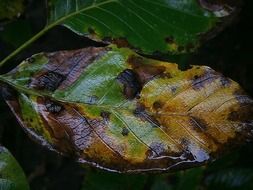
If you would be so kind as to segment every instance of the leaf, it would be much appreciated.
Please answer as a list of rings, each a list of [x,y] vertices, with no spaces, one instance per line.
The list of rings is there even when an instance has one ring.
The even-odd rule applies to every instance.
[[[217,158],[234,147],[252,139],[253,131],[252,125],[253,101],[240,87],[237,83],[225,77],[206,66],[195,66],[185,71],[179,70],[176,64],[158,61],[142,57],[128,49],[110,46],[102,48],[89,48],[77,50],[37,54],[26,60],[10,73],[0,76],[0,80],[12,86],[13,90],[4,87],[2,91],[8,104],[27,133],[41,144],[63,154],[72,156],[82,163],[88,163],[94,166],[112,171],[123,172],[172,171],[202,165]]]
[[[50,5],[51,9],[50,14],[49,25],[61,24],[65,26],[80,35],[85,35],[96,40],[114,43],[121,47],[131,47],[142,53],[151,54],[157,52],[167,53],[169,51],[175,53],[181,53],[195,50],[203,40],[210,37],[210,34],[214,34],[218,26],[224,21],[223,17],[234,15],[237,11],[237,4],[230,1],[218,1],[212,2],[205,0],[191,0],[185,1],[163,0],[158,0],[154,1],[150,0],[52,0]]]
[[[15,159],[5,147],[0,146],[0,189],[3,190],[29,190],[29,186],[23,171],[22,172],[22,168],[19,165]]]
[[[16,17],[19,17],[22,13],[24,9],[24,4],[23,6],[24,0],[1,0],[0,5],[0,20],[5,19],[12,19]]]

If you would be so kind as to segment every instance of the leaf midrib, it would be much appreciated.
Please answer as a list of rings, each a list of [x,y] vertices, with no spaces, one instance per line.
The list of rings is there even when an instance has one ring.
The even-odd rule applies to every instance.
[[[51,27],[59,24],[65,20],[71,17],[81,13],[81,12],[89,10],[94,8],[98,8],[99,6],[115,2],[118,2],[118,0],[108,0],[100,3],[94,4],[93,4],[87,7],[83,8],[79,10],[77,10],[60,18],[59,19],[52,22],[47,25],[46,28],[50,27],[51,29]]]

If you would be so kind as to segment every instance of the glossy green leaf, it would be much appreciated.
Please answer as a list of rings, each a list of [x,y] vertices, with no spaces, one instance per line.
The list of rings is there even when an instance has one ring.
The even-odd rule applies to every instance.
[[[49,22],[49,26],[56,23],[61,24],[67,27],[78,34],[87,36],[96,40],[114,43],[121,47],[131,47],[143,53],[151,54],[155,52],[167,53],[169,51],[175,53],[180,53],[194,50],[200,43],[214,34],[219,25],[224,21],[223,17],[227,17],[232,15],[238,10],[234,2],[226,1],[218,1],[212,2],[205,0],[190,0],[186,1],[164,0],[158,0],[154,1],[150,0],[51,0],[51,9]]]
[[[29,58],[11,72],[0,77],[2,81],[14,89],[3,88],[3,93],[7,102],[26,132],[41,144],[59,152],[73,157],[82,163],[88,163],[94,166],[112,171],[121,172],[172,171],[202,165],[220,156],[232,148],[251,140],[253,135],[253,101],[240,87],[237,83],[225,77],[206,66],[196,66],[184,71],[180,70],[176,64],[153,60],[141,56],[128,49],[110,46],[101,48],[91,48],[69,51],[63,51],[51,53],[40,53]]]
[[[3,190],[29,190],[29,186],[25,176],[21,168],[15,159],[5,147],[0,146],[0,189]]]

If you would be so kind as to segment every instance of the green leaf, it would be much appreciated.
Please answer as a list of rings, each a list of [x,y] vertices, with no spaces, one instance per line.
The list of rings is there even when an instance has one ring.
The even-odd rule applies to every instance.
[[[179,1],[171,0],[158,0],[154,1],[150,0],[55,0],[51,2],[51,10],[50,14],[49,25],[56,23],[63,25],[80,35],[85,35],[93,39],[111,42],[116,44],[121,47],[131,47],[143,53],[150,54],[157,52],[167,53],[169,51],[173,53],[181,53],[195,50],[206,37],[207,39],[207,33],[216,28],[218,23],[223,22],[222,16],[232,16],[236,9],[230,2],[222,1],[222,3],[216,1],[212,3],[207,3],[206,0],[198,2],[198,0]],[[212,6],[216,7],[213,11]]]
[[[23,171],[22,172],[22,168],[19,165],[15,159],[5,147],[0,146],[0,189],[3,190],[29,190],[29,186]]]
[[[47,25],[43,29],[0,62],[1,66],[56,25],[63,25],[80,35],[84,35],[94,40],[103,41],[107,43],[113,43],[118,45],[118,47],[129,47],[137,51],[145,54],[166,53],[170,52],[177,53],[192,52],[204,41],[212,37],[232,20],[228,17],[234,17],[238,11],[239,7],[241,1],[220,1],[210,2],[206,0],[191,0],[185,1],[163,0],[154,1],[148,0],[49,0],[50,14]]]
[[[71,156],[82,163],[87,163],[96,167],[116,172],[131,172],[166,171],[177,170],[202,165],[216,158],[235,147],[253,139],[253,101],[241,88],[237,83],[225,77],[206,66],[193,66],[187,70],[181,71],[176,64],[153,60],[141,56],[128,49],[111,46],[107,47],[97,48],[92,47],[78,50],[36,54],[26,60],[10,73],[0,76],[0,80],[13,88],[3,87],[3,93],[7,102],[26,132],[41,144],[60,153]]]
[[[12,19],[16,17],[19,17],[22,13],[24,9],[24,4],[23,6],[24,0],[1,0],[0,5],[0,20],[5,19]]]

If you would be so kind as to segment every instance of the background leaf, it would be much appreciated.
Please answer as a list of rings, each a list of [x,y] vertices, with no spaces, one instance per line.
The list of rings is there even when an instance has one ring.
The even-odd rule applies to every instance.
[[[26,180],[26,178],[21,168],[15,159],[9,152],[8,150],[1,146],[0,147],[0,189],[3,190],[29,190],[29,186]]]
[[[158,52],[166,53],[169,51],[173,53],[180,53],[194,50],[204,39],[209,38],[211,34],[215,34],[214,28],[217,28],[217,25],[224,21],[221,17],[234,15],[238,7],[233,3],[226,1],[219,2],[205,3],[207,1],[190,0],[186,1],[162,0],[155,1],[147,0],[101,0],[97,1],[87,0],[55,0],[50,3],[51,10],[50,15],[49,26],[56,23],[62,24],[78,34],[87,36],[93,39],[111,42],[116,44],[121,47],[131,47],[142,53],[151,54]],[[218,7],[214,10],[210,9],[211,6]]]

